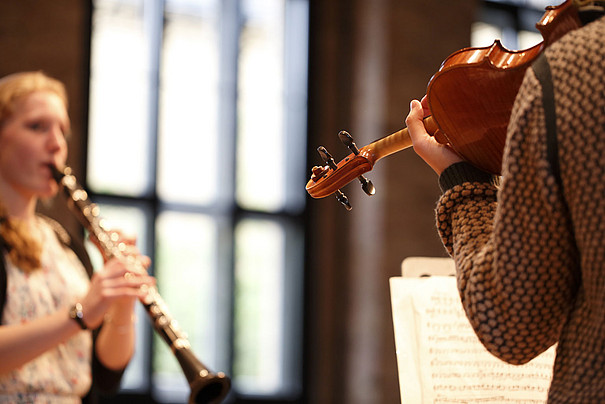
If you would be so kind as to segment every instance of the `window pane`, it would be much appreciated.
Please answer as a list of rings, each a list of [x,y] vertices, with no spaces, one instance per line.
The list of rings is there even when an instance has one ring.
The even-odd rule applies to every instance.
[[[283,389],[284,379],[287,373],[284,367],[284,346],[289,344],[284,341],[285,318],[284,305],[284,265],[285,237],[284,230],[273,221],[245,220],[236,227],[235,297],[234,383],[240,391],[249,394],[266,394],[275,393]]]
[[[520,31],[518,34],[518,38],[520,49],[527,49],[543,41],[542,35],[536,32],[526,31]]]
[[[309,8],[307,0],[291,0],[286,2],[285,9],[284,35],[285,39],[284,52],[284,92],[283,101],[285,110],[284,125],[287,130],[283,131],[282,136],[287,145],[284,159],[288,164],[284,168],[285,172],[286,202],[285,210],[294,213],[302,212],[304,208],[307,194],[304,190],[308,178],[306,174],[307,166],[306,156],[307,142],[307,108],[308,62]]]
[[[284,203],[285,193],[285,183],[284,174],[286,162],[284,158],[286,134],[284,130],[283,81],[284,0],[244,0],[242,3],[244,19],[240,40],[239,81],[238,86],[238,119],[236,192],[238,202],[246,208],[270,211],[280,209]]]
[[[543,37],[536,27],[536,25],[541,19],[545,12],[546,6],[552,3],[537,1],[532,2],[524,1],[520,1],[519,8],[513,7],[498,8],[491,2],[484,2],[478,21],[473,24],[471,31],[471,46],[476,47],[491,46],[496,39],[500,40],[504,47],[510,50],[525,50],[543,41]],[[501,1],[508,4],[511,1]]]
[[[116,0],[94,0],[91,53],[90,103],[88,161],[88,183],[92,190],[99,192],[118,193],[133,196],[148,192],[151,186],[149,152],[151,141],[149,135],[150,77],[150,49],[151,37],[149,24],[145,24],[145,18],[149,11],[145,6],[149,7],[155,2],[139,0],[122,1]]]
[[[521,7],[532,7],[538,9],[542,9],[550,5],[556,5],[560,4],[564,2],[564,0],[488,0],[496,3],[506,3],[514,5]]]
[[[217,227],[214,219],[203,215],[172,212],[164,212],[157,218],[157,232],[158,236],[156,261],[156,274],[158,289],[170,312],[188,337],[196,357],[212,370],[217,371],[218,362],[225,354],[218,351],[225,348],[218,343],[217,336],[221,330],[217,328],[217,320],[216,316],[220,313],[217,282]],[[189,388],[179,364],[166,344],[157,335],[154,344],[153,375],[155,393],[164,398],[182,399],[189,394]]]
[[[501,38],[503,32],[499,28],[493,25],[482,22],[476,22],[472,24],[471,33],[471,47],[482,47],[491,46],[494,42],[495,39]]]
[[[217,23],[218,1],[208,1],[198,7],[193,3],[168,1],[165,23],[160,85],[160,124],[158,154],[158,192],[160,197],[167,201],[204,204],[212,202],[217,197],[218,181],[218,166],[219,152],[217,144],[218,136],[218,81],[219,60]]]

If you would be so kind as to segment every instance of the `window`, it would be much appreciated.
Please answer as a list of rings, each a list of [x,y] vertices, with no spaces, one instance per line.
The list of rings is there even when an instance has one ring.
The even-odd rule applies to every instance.
[[[303,220],[305,205],[305,173],[308,0],[94,0],[92,24],[89,129],[86,184],[103,215],[113,226],[138,235],[138,247],[153,259],[152,273],[156,276],[160,294],[192,345],[192,351],[212,372],[224,371],[232,378],[232,394],[269,402],[273,398],[296,398],[302,390]],[[184,402],[190,391],[176,358],[150,327],[143,309],[139,304],[137,353],[124,378],[123,393],[149,395],[159,402]]]
[[[559,4],[563,1],[555,2],[548,0],[485,0],[476,23],[472,26],[471,47],[482,47],[491,45],[496,38],[501,40],[503,46],[510,50],[524,50],[543,41],[543,37],[535,26],[544,13],[547,6]]]

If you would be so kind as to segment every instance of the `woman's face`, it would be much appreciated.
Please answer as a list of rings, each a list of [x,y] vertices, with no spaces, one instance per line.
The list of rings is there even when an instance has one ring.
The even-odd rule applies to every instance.
[[[21,98],[15,104],[14,114],[0,127],[0,180],[4,186],[8,185],[25,198],[53,196],[57,191],[58,187],[52,177],[49,165],[53,164],[59,167],[63,167],[66,161],[67,153],[67,146],[65,136],[70,130],[70,123],[65,104],[59,96],[51,92],[43,91],[37,91]]]

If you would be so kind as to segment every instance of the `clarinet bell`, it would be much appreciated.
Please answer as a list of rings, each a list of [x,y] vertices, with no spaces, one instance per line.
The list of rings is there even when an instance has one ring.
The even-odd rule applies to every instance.
[[[180,365],[184,374],[188,381],[190,389],[190,394],[188,404],[220,404],[229,392],[231,387],[231,380],[223,372],[213,373],[193,354],[191,349],[174,349],[174,354]]]

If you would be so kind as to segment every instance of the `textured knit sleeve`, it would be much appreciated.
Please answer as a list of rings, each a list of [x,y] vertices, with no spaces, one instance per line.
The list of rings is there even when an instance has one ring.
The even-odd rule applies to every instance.
[[[565,218],[564,207],[558,197],[557,188],[546,161],[545,130],[540,88],[529,68],[512,113],[511,124],[508,130],[501,185],[499,189],[488,181],[466,176],[468,180],[451,180],[452,173],[444,172],[439,182],[449,184],[438,204],[436,212],[438,229],[447,250],[456,262],[458,285],[463,305],[469,320],[480,340],[492,354],[515,365],[525,363],[547,349],[557,341],[570,308],[577,282],[567,269],[573,261],[572,242]]]

